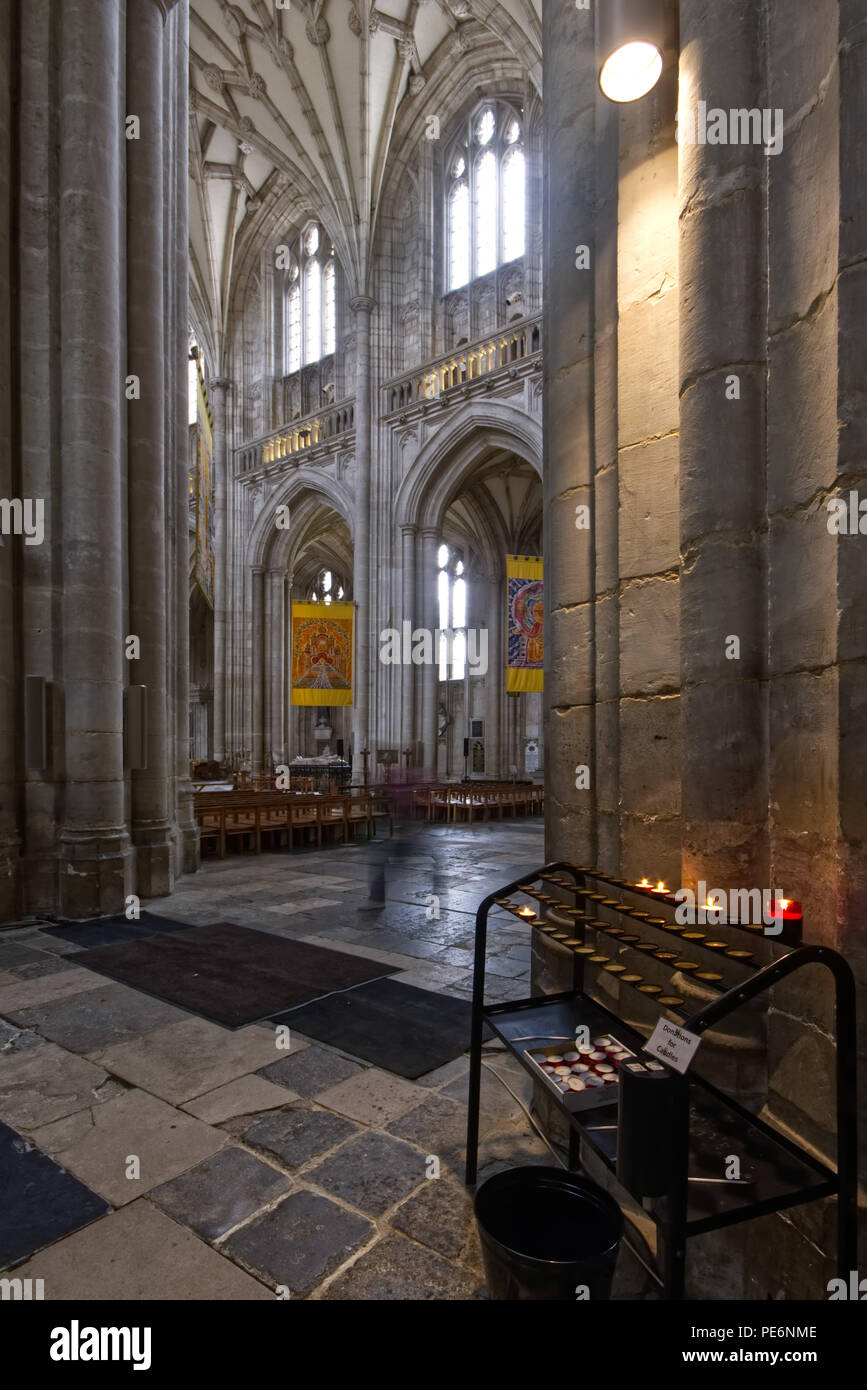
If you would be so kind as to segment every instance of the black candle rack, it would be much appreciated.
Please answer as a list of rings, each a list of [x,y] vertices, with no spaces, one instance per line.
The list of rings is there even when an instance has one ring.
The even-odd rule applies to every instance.
[[[611,1034],[640,1058],[647,1039],[613,1010],[586,993],[585,985],[615,966],[616,993],[636,989],[665,1018],[699,1035],[804,966],[821,965],[833,975],[835,992],[836,1094],[836,1171],[690,1068],[676,1087],[683,1104],[683,1144],[674,1144],[668,1157],[666,1190],[662,1195],[625,1188],[639,1202],[651,1196],[662,1256],[656,1276],[668,1300],[684,1297],[687,1239],[829,1196],[836,1196],[837,1272],[845,1281],[857,1266],[856,1002],[854,977],[846,961],[831,948],[801,944],[801,923],[786,922],[770,935],[766,924],[722,921],[677,923],[673,896],[618,879],[594,869],[556,861],[505,885],[482,900],[476,915],[466,1172],[466,1184],[473,1187],[477,1176],[482,1044],[485,1024],[536,1080],[540,1069],[530,1056],[547,1042],[573,1038],[585,1026],[591,1035]],[[560,948],[572,954],[573,989],[486,1006],[484,1000],[488,913],[495,906],[527,922],[531,929],[555,937]],[[569,1125],[569,1168],[578,1169],[582,1139],[612,1173],[618,1174],[618,1139],[622,1131],[618,1087],[606,1087],[595,1106],[585,1092],[556,1093],[548,1089]],[[645,978],[650,960],[654,974],[690,975],[700,982],[707,1002],[691,1012],[673,985],[667,989]],[[730,1182],[719,1174],[719,1154],[738,1156],[741,1178]],[[517,892],[554,915],[554,921],[528,912],[508,896]],[[619,1182],[642,1166],[621,1162]],[[634,1116],[627,1142],[636,1144]]]

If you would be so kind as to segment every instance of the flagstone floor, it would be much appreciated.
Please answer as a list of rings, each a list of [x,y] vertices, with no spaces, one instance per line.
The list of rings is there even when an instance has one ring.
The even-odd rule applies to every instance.
[[[75,964],[78,947],[29,926],[0,933],[0,1142],[0,1170],[34,1174],[40,1218],[19,1236],[34,1254],[13,1266],[16,1277],[44,1280],[45,1299],[343,1299],[469,1299],[486,1297],[471,1204],[462,1183],[468,1061],[465,1056],[412,1082],[294,1033],[290,1050],[278,1050],[273,1028],[258,1024],[231,1032]],[[373,957],[400,969],[392,979],[469,999],[475,907],[487,892],[544,862],[541,821],[517,821],[468,827],[398,826],[393,839],[209,861],[148,910],[193,924],[225,921]],[[492,1056],[483,1072],[481,1176],[518,1163],[554,1161],[520,1108],[530,1102],[529,1080],[511,1058]],[[529,994],[529,943],[526,928],[503,916],[491,941],[486,994],[494,1000]]]

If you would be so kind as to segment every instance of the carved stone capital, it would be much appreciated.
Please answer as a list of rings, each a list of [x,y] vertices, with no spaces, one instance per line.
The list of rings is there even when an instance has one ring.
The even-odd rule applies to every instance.
[[[364,295],[358,295],[350,299],[350,308],[355,313],[364,312],[368,313],[372,312],[375,306],[375,301],[372,297]]]

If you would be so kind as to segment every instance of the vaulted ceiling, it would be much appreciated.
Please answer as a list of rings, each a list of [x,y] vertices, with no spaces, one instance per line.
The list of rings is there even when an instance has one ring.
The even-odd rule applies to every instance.
[[[355,293],[364,293],[368,285],[371,250],[395,125],[403,101],[420,101],[432,71],[495,40],[506,58],[517,62],[537,89],[541,89],[541,0],[381,0],[381,9],[368,0],[286,0],[283,8],[278,0],[192,0],[190,21],[191,127],[191,272],[193,297],[213,356],[221,358],[239,240],[264,208],[279,202],[288,218],[318,217],[327,227]]]

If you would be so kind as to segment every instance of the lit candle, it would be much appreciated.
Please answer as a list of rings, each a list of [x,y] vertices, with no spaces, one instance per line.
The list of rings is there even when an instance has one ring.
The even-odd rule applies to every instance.
[[[773,919],[787,921],[802,921],[802,907],[801,902],[784,898],[778,899],[774,898],[771,904]]]
[[[519,909],[519,915],[526,917],[535,917],[535,912],[533,908],[529,906],[525,906]]]

